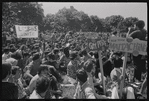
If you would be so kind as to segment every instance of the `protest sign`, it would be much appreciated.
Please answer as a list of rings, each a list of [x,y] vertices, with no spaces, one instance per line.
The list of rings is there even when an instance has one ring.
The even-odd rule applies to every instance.
[[[109,41],[110,42],[109,47],[109,49],[116,51],[126,52],[129,53],[133,53],[134,56],[136,56],[140,54],[143,55],[147,55],[147,41],[142,41],[138,39],[125,38],[115,37],[111,37]]]
[[[38,38],[38,26],[36,25],[15,25],[17,36],[19,38]]]
[[[103,90],[105,95],[105,82],[104,77],[103,66],[101,56],[101,51],[105,49],[107,45],[106,44],[106,43],[99,34],[99,33],[92,32],[88,32],[84,34],[84,35],[87,40],[87,47],[90,52],[91,50],[94,51],[98,51],[99,59],[100,68],[102,80],[103,82],[102,81],[103,85]]]
[[[123,73],[122,71],[123,79],[124,77],[125,78],[125,74],[126,66],[127,57],[128,53],[132,53],[134,56],[138,56],[139,54],[143,55],[147,55],[147,41],[142,41],[138,39],[133,39],[130,37],[125,38],[115,37],[111,37],[109,41],[110,42],[109,45],[109,49],[111,50],[125,52],[125,57],[123,63]],[[124,80],[126,80],[124,79],[121,81],[120,90],[120,96],[122,99],[122,92],[124,84]]]
[[[108,48],[107,45],[107,44],[104,40],[100,39],[88,39],[88,43],[87,41],[88,45],[87,46],[89,50],[93,51],[97,50],[100,51],[98,50],[102,51],[106,50]]]

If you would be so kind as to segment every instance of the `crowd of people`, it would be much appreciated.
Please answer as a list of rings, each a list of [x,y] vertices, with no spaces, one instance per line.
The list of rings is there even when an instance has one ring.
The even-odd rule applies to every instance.
[[[124,52],[114,52],[108,49],[101,52],[101,57],[99,57],[98,51],[88,51],[85,45],[86,41],[81,35],[75,34],[72,32],[68,32],[63,38],[63,34],[57,41],[51,39],[49,42],[44,41],[39,39],[29,40],[25,42],[12,43],[11,41],[4,41],[4,46],[2,54],[2,99],[146,99],[145,95],[147,90],[147,56],[134,56],[129,53],[126,64],[126,74],[125,79],[122,74],[124,58]],[[147,41],[147,32],[144,28],[144,21],[139,20],[135,24],[133,28],[129,28],[129,30],[126,36],[127,37],[137,38],[144,41]],[[72,97],[63,96],[63,92],[61,84],[71,84],[75,86],[75,91]],[[102,78],[100,67],[99,58],[102,59],[104,78]],[[113,35],[107,35],[103,37],[107,42],[110,37],[116,36],[117,32],[113,32]],[[122,96],[120,96],[120,86],[123,79],[125,81],[124,86],[122,90]],[[129,68],[134,69],[134,75],[129,73]],[[105,93],[103,87],[103,79],[105,82]]]

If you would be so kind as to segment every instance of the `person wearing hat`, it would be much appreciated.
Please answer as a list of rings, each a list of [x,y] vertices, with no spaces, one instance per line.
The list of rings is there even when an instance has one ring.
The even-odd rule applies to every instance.
[[[75,79],[76,79],[76,71],[79,69],[77,59],[78,55],[76,51],[74,51],[70,53],[70,58],[69,56],[70,60],[70,61],[67,66],[67,75],[72,78]]]

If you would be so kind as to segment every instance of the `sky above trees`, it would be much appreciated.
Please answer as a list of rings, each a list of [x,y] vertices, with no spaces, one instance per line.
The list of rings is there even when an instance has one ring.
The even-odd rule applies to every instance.
[[[83,11],[84,12],[90,16],[91,15],[96,15],[100,18],[105,18],[112,15],[120,15],[124,17],[124,18],[129,17],[136,17],[141,20],[144,20],[146,25],[145,28],[146,30],[147,28],[147,3],[132,3],[128,2],[122,3],[112,3],[114,2],[110,3],[109,2],[105,3],[101,2],[94,3],[88,2],[90,3],[85,2],[75,3],[76,2],[70,3],[72,2],[65,3],[67,2],[62,3],[58,2],[59,3],[53,2],[39,2],[43,4],[42,8],[44,9],[44,15],[46,15],[50,13],[53,14],[57,13],[59,10],[60,9],[65,8],[63,7],[70,8],[70,6],[72,6],[79,11]]]

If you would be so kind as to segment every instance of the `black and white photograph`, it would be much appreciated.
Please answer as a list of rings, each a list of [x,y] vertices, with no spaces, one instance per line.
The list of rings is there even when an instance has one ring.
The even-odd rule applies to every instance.
[[[2,2],[2,76],[2,80],[1,99],[5,100],[14,99],[109,99],[143,99],[147,100],[147,88],[148,66],[147,56],[148,44],[147,46],[148,35],[147,2]]]

